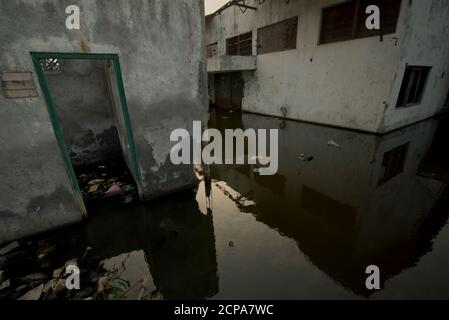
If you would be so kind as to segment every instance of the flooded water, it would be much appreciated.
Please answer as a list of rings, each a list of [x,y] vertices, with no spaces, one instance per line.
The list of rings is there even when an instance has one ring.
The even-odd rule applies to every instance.
[[[197,191],[181,193],[144,204],[93,203],[89,208],[90,218],[84,223],[60,230],[52,234],[57,249],[54,264],[62,265],[72,257],[81,256],[87,247],[105,262],[105,268],[123,268],[121,278],[132,284],[146,278],[146,289],[157,299],[336,299],[449,298],[449,229],[447,225],[449,202],[447,154],[439,151],[447,138],[435,138],[436,132],[448,133],[438,120],[430,120],[384,136],[378,136],[255,115],[213,111],[209,125],[220,130],[227,128],[279,129],[279,170],[276,176],[259,176],[252,165],[210,167],[213,181],[211,196],[208,200],[203,183]],[[381,271],[382,290],[369,292],[365,286],[367,265],[378,265]],[[127,299],[137,299],[140,290],[131,286]]]

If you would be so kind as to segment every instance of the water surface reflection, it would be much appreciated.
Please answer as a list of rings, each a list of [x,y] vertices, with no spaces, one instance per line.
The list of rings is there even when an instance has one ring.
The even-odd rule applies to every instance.
[[[420,167],[433,141],[438,121],[430,120],[385,136],[377,136],[315,125],[285,121],[256,115],[225,114],[218,112],[211,117],[210,126],[220,129],[233,128],[279,129],[279,171],[275,177],[258,176],[253,166],[214,166],[211,170],[213,177],[226,182],[230,187],[254,201],[257,205],[253,213],[256,219],[283,235],[295,240],[301,253],[322,272],[355,294],[366,296],[371,294],[365,287],[365,267],[372,264],[381,267],[383,287],[388,279],[417,264],[421,257],[432,250],[432,241],[447,221],[449,195],[446,183],[420,171]],[[312,157],[313,161],[300,161],[300,153]],[[442,277],[446,278],[439,265],[435,265]],[[421,292],[424,297],[433,293]]]
[[[229,128],[279,129],[279,173],[274,176],[259,176],[250,165],[210,167],[214,184],[209,203],[202,183],[196,194],[188,192],[171,196],[146,204],[124,205],[100,203],[90,208],[91,216],[87,222],[56,233],[60,264],[70,256],[81,255],[87,246],[110,266],[123,265],[128,268],[124,275],[131,283],[149,275],[148,288],[155,296],[168,299],[231,299],[386,298],[449,298],[449,278],[445,276],[449,266],[449,229],[446,225],[449,205],[449,195],[444,176],[444,162],[439,173],[434,175],[429,155],[439,121],[429,120],[385,136],[376,136],[338,129],[247,114],[215,112],[211,116],[209,126],[222,130]],[[373,294],[365,289],[365,267],[372,264],[378,265],[382,272],[382,290]],[[129,298],[134,300],[139,293],[131,292]],[[314,158],[305,162],[301,154]]]

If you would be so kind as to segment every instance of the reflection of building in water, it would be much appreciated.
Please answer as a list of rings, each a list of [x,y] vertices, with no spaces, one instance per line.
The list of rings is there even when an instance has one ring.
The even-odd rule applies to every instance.
[[[156,286],[166,299],[200,299],[214,296],[218,291],[217,267],[213,223],[211,214],[203,215],[199,210],[197,202],[191,196],[180,203],[173,203],[168,207],[166,201],[159,203],[154,212],[154,205],[151,206],[151,215],[152,223],[148,233],[151,239],[149,259],[151,272]]]
[[[135,258],[135,256],[140,256],[138,252],[130,255],[136,259],[129,266],[141,273],[149,268],[154,285],[165,299],[202,299],[214,296],[218,291],[218,281],[213,222],[211,214],[205,215],[201,212],[192,192],[172,196],[171,200],[166,198],[153,202],[151,206],[139,205],[133,210],[128,207],[123,208],[116,204],[104,203],[93,209],[96,213],[84,226],[75,226],[61,233],[58,246],[62,252],[67,252],[74,256],[81,256],[86,247],[93,247],[92,254],[98,256],[102,259],[108,259],[120,263],[120,256],[126,258],[128,253],[142,250],[145,254],[145,260]],[[69,257],[60,256],[62,265]],[[130,278],[136,278],[131,273]]]
[[[428,151],[437,125],[437,121],[427,121],[385,136],[378,136],[295,122],[284,122],[271,118],[245,114],[226,115],[235,118],[246,128],[266,129],[283,128],[279,132],[279,171],[277,176],[259,176],[253,172],[253,166],[234,166],[232,170],[218,165],[211,169],[212,177],[226,182],[231,187],[257,203],[257,219],[297,241],[299,247],[315,265],[341,283],[358,293],[365,294],[365,268],[374,263],[380,266],[384,281],[416,262],[419,257],[430,249],[432,238],[448,217],[442,206],[448,207],[448,203],[437,202],[447,185],[433,179],[417,176],[418,167]],[[300,154],[314,157],[312,161],[300,161]],[[214,126],[216,119],[212,119],[210,125]]]

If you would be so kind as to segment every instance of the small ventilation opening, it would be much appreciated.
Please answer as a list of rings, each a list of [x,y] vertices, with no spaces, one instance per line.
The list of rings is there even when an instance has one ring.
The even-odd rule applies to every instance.
[[[46,73],[59,73],[62,71],[61,68],[61,61],[58,59],[43,59],[42,61],[41,59],[41,64],[42,70]]]

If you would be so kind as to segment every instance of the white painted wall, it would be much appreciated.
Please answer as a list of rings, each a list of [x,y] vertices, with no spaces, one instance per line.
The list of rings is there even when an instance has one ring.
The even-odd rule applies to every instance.
[[[390,105],[385,112],[384,121],[380,128],[381,131],[389,131],[421,120],[432,116],[441,111],[449,89],[449,0],[414,0],[410,6],[408,1],[403,1],[402,18],[398,27],[399,37],[399,49],[397,53],[399,61],[396,68],[392,91],[390,99]],[[396,103],[405,70],[406,64],[428,66],[432,67],[421,103],[412,107],[401,109],[395,109]]]
[[[282,117],[280,107],[288,108],[288,118],[373,132],[386,132],[432,116],[442,107],[443,99],[449,88],[449,42],[446,38],[449,30],[449,2],[442,0],[425,1],[421,0],[411,2],[403,0],[396,34],[385,35],[380,42],[380,36],[318,45],[322,8],[342,1],[336,0],[290,0],[289,5],[283,0],[267,0],[261,6],[254,0],[246,3],[259,7],[257,11],[249,10],[243,15],[238,7],[229,8],[216,17],[210,16],[206,19],[207,44],[218,42],[219,55],[225,55],[225,39],[252,30],[255,43],[258,28],[296,16],[299,16],[297,49],[260,55],[257,58],[257,72],[244,72],[245,86],[243,109],[247,111]],[[406,63],[433,66],[428,87],[421,105],[401,110],[395,108]]]

